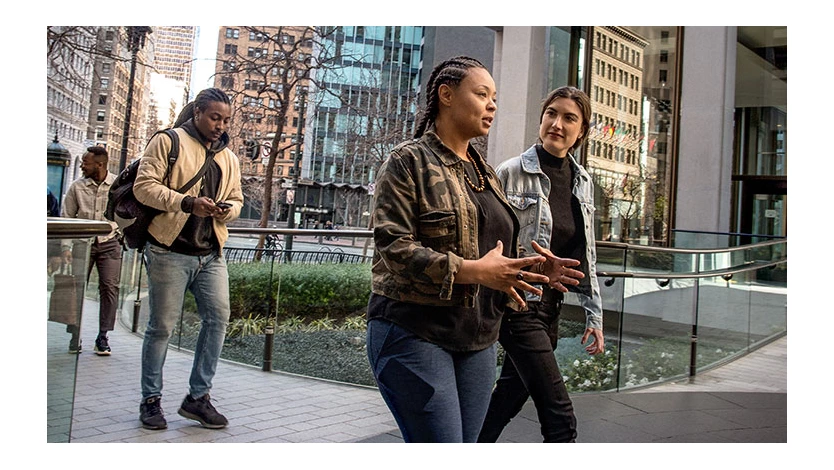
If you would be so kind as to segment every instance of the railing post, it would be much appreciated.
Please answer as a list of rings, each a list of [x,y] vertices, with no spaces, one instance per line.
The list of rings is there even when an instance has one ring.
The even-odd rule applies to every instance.
[[[274,272],[275,260],[273,259],[270,266],[269,294],[267,297],[267,324],[265,328],[265,339],[263,357],[263,363],[262,370],[268,372],[272,371],[272,356],[274,336],[274,327],[271,319],[272,291],[272,285],[274,278]],[[276,309],[276,322],[277,320],[277,307]],[[279,278],[279,288],[280,286],[280,276]]]
[[[693,319],[690,342],[690,355],[689,376],[691,382],[696,375],[697,361],[698,324],[699,292],[700,282],[700,278],[696,276],[694,278],[694,284],[693,315]],[[700,254],[696,253],[695,256],[695,272],[696,274],[700,273],[700,263],[701,261]]]
[[[272,324],[268,324],[265,328],[265,338],[263,358],[263,363],[262,370],[266,372],[272,372],[272,356],[274,336],[274,329]]]
[[[141,279],[143,268],[143,264],[140,263],[139,268],[139,274],[137,284],[137,290],[136,299],[134,300],[134,304],[132,322],[132,326],[131,331],[135,334],[138,330],[139,316],[141,308],[140,292],[141,288]],[[136,256],[142,256],[141,252],[137,250]]]

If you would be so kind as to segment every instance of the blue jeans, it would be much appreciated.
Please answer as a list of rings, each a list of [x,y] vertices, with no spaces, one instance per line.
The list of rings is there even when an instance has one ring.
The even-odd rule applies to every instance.
[[[163,383],[162,371],[171,334],[182,313],[184,297],[187,289],[191,291],[196,300],[198,313],[201,319],[201,326],[195,349],[189,385],[191,397],[198,398],[209,392],[223,344],[230,314],[228,273],[225,259],[215,253],[205,256],[193,256],[176,253],[148,243],[143,252],[148,275],[150,315],[143,342],[141,374],[142,399],[161,395]]]
[[[474,352],[451,352],[420,338],[405,329],[385,320],[375,319],[368,322],[367,339],[368,357],[381,394],[398,424],[405,442],[476,442],[488,407],[496,371],[496,345]]]

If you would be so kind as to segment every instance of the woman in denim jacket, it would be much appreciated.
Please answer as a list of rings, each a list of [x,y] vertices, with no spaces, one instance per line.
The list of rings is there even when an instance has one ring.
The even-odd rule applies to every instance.
[[[523,305],[522,290],[539,295],[542,291],[528,283],[549,283],[548,277],[521,269],[547,260],[544,256],[516,257],[517,222],[493,171],[471,144],[470,139],[487,135],[496,111],[494,80],[478,60],[458,56],[436,65],[426,85],[426,108],[412,140],[397,146],[381,167],[377,178],[372,217],[375,247],[372,271],[372,293],[368,307],[367,347],[369,362],[382,396],[392,413],[406,442],[476,442],[486,412],[495,378],[496,345],[504,306],[510,301]]]
[[[601,296],[596,275],[596,258],[593,224],[594,203],[592,181],[585,169],[577,163],[569,151],[575,150],[587,137],[591,112],[590,101],[585,93],[575,87],[563,87],[552,91],[543,102],[540,118],[539,142],[520,155],[500,164],[496,172],[521,225],[519,238],[520,256],[547,248],[556,256],[574,260],[582,274],[577,285],[559,273],[544,271],[556,289],[545,286],[541,297],[528,296],[528,309],[524,311],[508,311],[503,317],[499,340],[505,350],[503,365],[478,442],[495,442],[508,422],[518,414],[529,396],[535,402],[544,442],[574,442],[576,437],[576,421],[570,399],[553,352],[558,338],[558,320],[565,288],[578,293],[581,305],[586,313],[586,328],[582,338],[583,344],[592,339],[585,349],[590,354],[598,354],[604,351]]]

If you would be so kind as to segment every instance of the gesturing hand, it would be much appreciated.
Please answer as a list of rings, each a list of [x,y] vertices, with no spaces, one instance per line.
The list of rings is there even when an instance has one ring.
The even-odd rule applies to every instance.
[[[541,246],[536,242],[532,240],[532,246],[535,251],[547,259],[542,266],[542,273],[548,277],[550,287],[564,293],[569,291],[566,285],[579,285],[579,279],[584,278],[584,274],[578,270],[570,268],[572,266],[578,266],[580,262],[574,259],[557,257],[549,250]]]
[[[480,284],[492,289],[508,293],[512,299],[522,306],[526,306],[524,299],[516,289],[530,292],[540,296],[542,291],[529,283],[544,284],[550,282],[547,276],[523,270],[523,268],[547,261],[543,256],[535,256],[524,258],[510,258],[503,256],[503,243],[499,240],[495,247],[478,260],[464,260],[463,264],[456,277],[456,282],[462,284]]]

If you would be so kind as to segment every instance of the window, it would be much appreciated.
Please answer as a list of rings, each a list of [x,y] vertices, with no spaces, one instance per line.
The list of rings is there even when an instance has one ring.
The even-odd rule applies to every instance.
[[[111,64],[109,63],[103,63],[102,66],[102,74],[109,75],[111,71]]]
[[[666,82],[667,80],[667,70],[659,70],[659,81],[662,82]]]
[[[230,38],[237,39],[239,38],[239,29],[230,28],[226,28],[226,38]]]
[[[668,51],[666,50],[661,50],[659,56],[659,62],[662,63],[668,63]]]
[[[96,122],[104,122],[105,120],[105,111],[101,110],[97,112]]]
[[[100,85],[101,89],[107,89],[109,85],[109,79],[107,78],[101,78],[100,81]]]
[[[231,55],[237,54],[237,45],[231,44],[225,44],[224,51],[225,54],[233,54]]]
[[[99,95],[98,104],[101,105],[106,105],[107,101],[107,95],[101,94]]]

